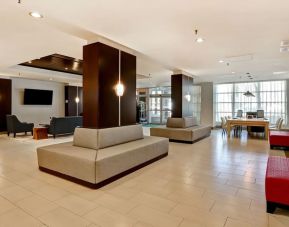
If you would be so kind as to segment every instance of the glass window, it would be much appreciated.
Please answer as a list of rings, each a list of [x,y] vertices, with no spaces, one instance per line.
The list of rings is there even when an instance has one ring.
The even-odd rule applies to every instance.
[[[191,99],[192,103],[192,108],[193,112],[192,115],[197,118],[198,123],[200,123],[201,119],[201,86],[194,85],[192,91]]]
[[[265,117],[269,119],[271,123],[275,123],[280,116],[287,122],[286,115],[287,117],[287,105],[286,90],[287,86],[286,81],[266,81],[264,82],[236,83],[232,84],[220,84],[216,85],[215,94],[215,111],[216,121],[220,122],[221,117],[228,116],[236,116],[238,110],[243,110],[244,113],[249,112],[255,112],[260,109],[265,111]],[[256,97],[247,97],[243,95],[246,91],[252,92]]]
[[[221,119],[221,117],[230,116],[232,116],[232,111],[233,93],[233,84],[220,84],[216,86],[216,92],[215,96],[216,104],[215,109],[216,107],[216,119]]]

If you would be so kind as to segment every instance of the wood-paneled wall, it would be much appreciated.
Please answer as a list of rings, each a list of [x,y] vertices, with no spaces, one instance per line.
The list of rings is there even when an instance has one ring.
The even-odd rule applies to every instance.
[[[82,87],[72,86],[65,86],[65,116],[78,116],[82,114],[83,112],[83,91]],[[75,99],[78,95],[79,99],[79,103],[76,103]]]
[[[0,131],[5,131],[7,130],[6,125],[6,116],[7,114],[11,114],[11,104],[12,100],[11,95],[11,86],[12,84],[10,79],[0,79]]]

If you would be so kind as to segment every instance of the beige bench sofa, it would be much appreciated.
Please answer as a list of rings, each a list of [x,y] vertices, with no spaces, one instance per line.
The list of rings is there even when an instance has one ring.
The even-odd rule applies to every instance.
[[[112,181],[140,168],[166,156],[168,152],[169,143],[168,139],[164,138],[149,136],[144,136],[141,124],[140,125],[127,126],[103,129],[98,129],[76,128],[74,135],[73,142],[69,142],[41,147],[37,148],[38,163],[40,170],[48,172],[91,187],[98,188]]]
[[[150,135],[152,136],[156,136],[169,138],[170,141],[172,141],[192,143],[197,141],[208,136],[210,136],[211,132],[211,127],[208,125],[198,125],[195,117],[185,117],[183,118],[169,118],[168,117],[166,126],[153,128],[150,128]]]

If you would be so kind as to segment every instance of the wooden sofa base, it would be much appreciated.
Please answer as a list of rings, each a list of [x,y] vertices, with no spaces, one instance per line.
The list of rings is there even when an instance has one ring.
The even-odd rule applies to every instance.
[[[193,144],[200,141],[205,138],[209,137],[211,134],[212,133],[209,134],[204,136],[200,138],[193,141],[178,140],[173,139],[169,139],[170,142],[183,143],[189,144]]]
[[[165,157],[169,154],[168,153],[164,153],[166,154],[163,154],[134,167],[109,178],[100,182],[95,184],[76,178],[50,169],[43,167],[39,166],[39,169],[44,172],[54,175],[73,182],[93,189],[97,189],[102,187],[125,176],[142,168]]]

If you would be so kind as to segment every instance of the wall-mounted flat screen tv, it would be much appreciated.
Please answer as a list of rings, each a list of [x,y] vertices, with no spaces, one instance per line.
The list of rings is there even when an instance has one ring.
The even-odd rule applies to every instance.
[[[29,89],[24,89],[24,105],[52,105],[53,91],[51,90],[47,90]]]

